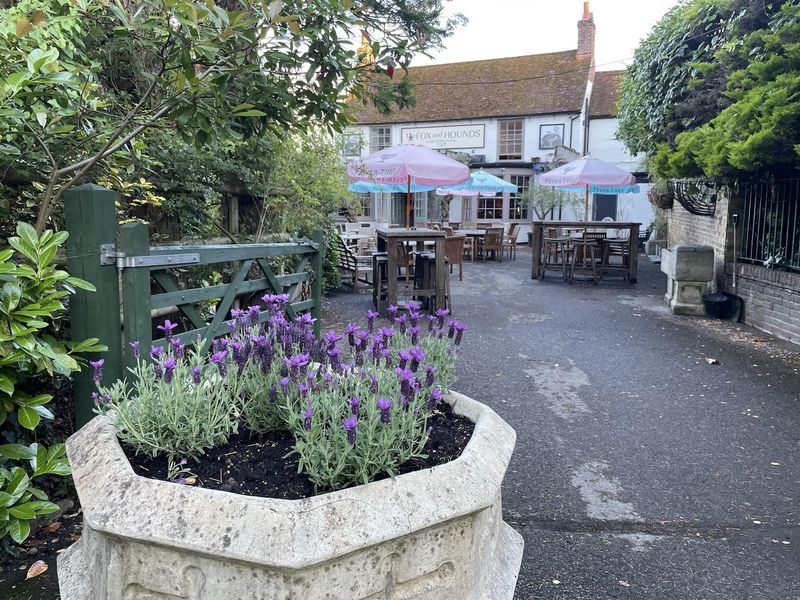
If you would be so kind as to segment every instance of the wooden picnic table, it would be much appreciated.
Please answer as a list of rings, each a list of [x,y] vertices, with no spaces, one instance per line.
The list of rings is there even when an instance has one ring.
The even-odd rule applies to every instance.
[[[435,308],[446,308],[446,287],[447,277],[445,247],[446,232],[422,228],[392,228],[377,230],[378,252],[387,251],[387,305],[397,304],[400,296],[422,297],[433,297]],[[433,282],[434,287],[426,289],[414,288],[413,282],[408,285],[398,282],[397,274],[398,262],[398,243],[414,243],[418,252],[424,252],[426,242],[434,242],[435,262]]]
[[[602,221],[532,221],[532,262],[531,279],[539,279],[543,277],[544,271],[541,264],[544,228],[578,229],[589,230],[629,230],[628,236],[630,251],[628,258],[628,264],[617,265],[601,264],[596,266],[600,272],[627,271],[630,284],[636,283],[638,267],[638,242],[640,223],[628,222]]]

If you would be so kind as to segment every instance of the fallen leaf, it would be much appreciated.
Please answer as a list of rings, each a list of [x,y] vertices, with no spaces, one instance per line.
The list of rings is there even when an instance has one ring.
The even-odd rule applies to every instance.
[[[62,523],[60,521],[56,521],[43,528],[42,531],[48,533],[52,533],[56,531],[61,527]]]
[[[706,357],[705,359],[708,364],[712,365],[716,365],[720,364],[718,360],[714,358]]]
[[[37,576],[47,571],[48,567],[47,563],[41,560],[38,560],[31,565],[27,572],[26,580]]]
[[[626,587],[630,587],[630,584],[626,581],[622,580],[618,580],[618,583],[623,586]]]

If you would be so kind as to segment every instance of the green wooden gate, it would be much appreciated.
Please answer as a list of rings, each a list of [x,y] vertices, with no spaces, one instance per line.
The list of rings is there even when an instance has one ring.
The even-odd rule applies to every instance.
[[[93,185],[83,185],[65,193],[65,217],[70,236],[67,246],[69,272],[93,283],[98,291],[94,293],[78,291],[71,304],[72,335],[76,340],[95,336],[108,346],[109,352],[88,358],[105,358],[103,384],[122,378],[126,368],[136,364],[129,342],[138,340],[144,352],[153,344],[163,344],[164,340],[153,340],[153,312],[174,307],[180,312],[186,331],[172,335],[187,343],[194,343],[200,337],[203,351],[207,350],[212,339],[228,332],[229,313],[237,299],[244,295],[259,297],[264,293],[289,294],[287,313],[291,318],[304,311],[311,312],[318,333],[321,306],[323,233],[315,229],[312,239],[289,243],[174,246],[150,246],[147,225],[129,222],[116,230],[115,192]],[[188,289],[175,276],[176,270],[193,266],[226,263],[231,265],[231,279],[228,283]],[[78,427],[92,418],[90,395],[93,387],[88,371],[75,376],[76,420]],[[276,273],[270,261],[279,257],[294,257],[291,272]],[[203,315],[196,304],[210,301],[214,304],[209,317]]]

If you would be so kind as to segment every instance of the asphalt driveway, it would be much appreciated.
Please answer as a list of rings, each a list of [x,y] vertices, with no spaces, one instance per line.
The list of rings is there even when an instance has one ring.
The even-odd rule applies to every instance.
[[[663,305],[664,280],[657,267],[643,260],[637,286],[619,282],[565,285],[554,272],[541,282],[530,280],[530,253],[523,249],[515,262],[465,264],[464,281],[451,280],[455,315],[468,324],[456,389],[491,406],[517,430],[517,447],[504,484],[504,518],[524,536],[526,545],[516,598],[781,599],[800,598],[800,560],[798,526],[800,515],[800,349],[745,326],[702,318],[673,317]],[[327,299],[324,327],[346,323],[370,308],[370,295],[340,292]]]

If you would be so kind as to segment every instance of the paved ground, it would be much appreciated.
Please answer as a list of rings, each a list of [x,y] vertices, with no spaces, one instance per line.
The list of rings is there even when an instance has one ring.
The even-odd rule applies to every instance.
[[[662,302],[665,283],[657,268],[643,261],[638,286],[617,282],[566,285],[554,274],[542,282],[529,279],[530,253],[522,251],[515,262],[465,264],[464,282],[453,281],[455,315],[469,325],[456,389],[490,405],[517,430],[517,446],[504,486],[504,518],[524,536],[526,545],[516,598],[587,599],[624,598],[673,599],[800,599],[800,447],[800,349],[740,324],[669,315]],[[340,293],[328,300],[324,327],[348,322],[370,307],[369,295]]]

